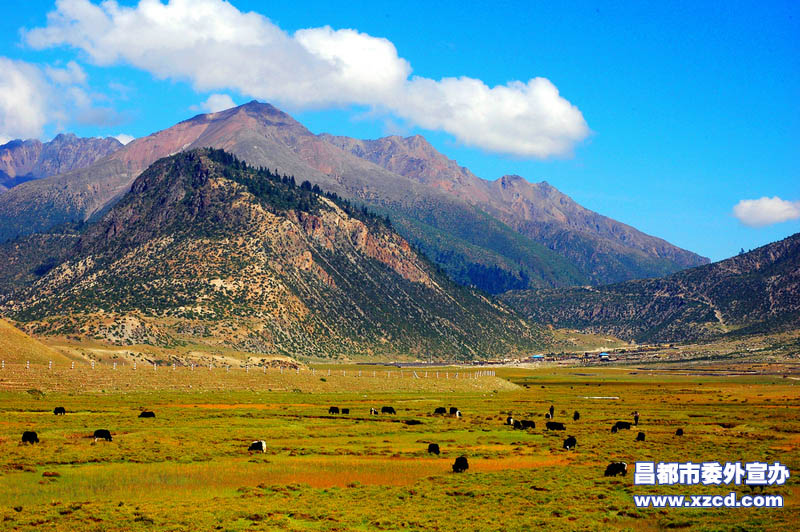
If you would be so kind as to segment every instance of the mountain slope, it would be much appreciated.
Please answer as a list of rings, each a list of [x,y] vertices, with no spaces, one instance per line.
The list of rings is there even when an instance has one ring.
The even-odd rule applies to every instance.
[[[27,181],[60,174],[79,168],[83,168],[121,148],[123,146],[116,138],[80,138],[72,134],[59,134],[51,141],[44,143],[37,140],[15,140],[0,146],[0,187],[7,189]]]
[[[67,357],[21,331],[0,317],[0,352],[5,363],[24,364],[28,362],[35,364],[46,364],[50,361],[57,363],[66,363],[70,361]]]
[[[720,262],[683,271],[661,279],[636,280],[610,286],[534,291],[513,291],[502,296],[503,300],[534,322],[562,327],[577,328],[613,334],[627,340],[648,341],[681,341],[713,338],[720,335],[778,331],[800,327],[800,233],[788,238]]]
[[[200,115],[168,129],[134,141],[110,156],[87,168],[51,178],[23,184],[0,197],[0,240],[47,229],[57,224],[91,219],[98,216],[125,193],[138,174],[155,160],[182,150],[208,146],[225,149],[256,166],[262,166],[305,179],[341,196],[363,203],[391,218],[402,235],[438,262],[451,277],[466,285],[475,285],[493,292],[530,286],[564,286],[583,281],[583,276],[567,261],[460,198],[394,173],[332,145],[308,130],[288,115],[268,104],[252,103],[216,113]]]
[[[543,344],[549,337],[539,329],[529,327],[514,314],[478,294],[452,283],[376,216],[367,213],[332,195],[322,195],[308,183],[300,187],[266,170],[253,170],[223,151],[201,149],[159,160],[137,178],[130,191],[99,220],[85,229],[66,261],[48,271],[41,279],[5,298],[2,310],[20,321],[33,322],[38,333],[93,335],[118,343],[143,342],[167,345],[190,341],[249,351],[307,357],[347,356],[352,357],[396,356],[469,358],[524,351]]]
[[[666,275],[682,269],[707,263],[707,259],[672,245],[665,241],[645,234],[631,227],[586,209],[547,183],[531,183],[519,176],[509,175],[494,181],[483,180],[440,153],[420,135],[406,138],[394,136],[373,140],[359,140],[322,134],[326,141],[389,170],[460,198],[506,224],[521,234],[547,247],[569,260],[581,273],[589,284],[604,284],[638,278]]]
[[[152,135],[138,139],[85,169],[22,184],[0,195],[0,241],[67,223],[98,218],[123,195],[140,172],[155,160],[180,151],[208,146],[227,150],[250,163],[304,179],[389,217],[401,235],[431,258],[455,281],[496,294],[511,289],[558,287],[613,282],[634,278],[659,276],[702,263],[705,259],[583,208],[545,183],[532,184],[516,176],[506,176],[494,182],[485,181],[441,155],[421,136],[407,138],[393,137],[369,141],[313,134],[300,123],[269,104],[251,103],[216,113],[200,115]]]

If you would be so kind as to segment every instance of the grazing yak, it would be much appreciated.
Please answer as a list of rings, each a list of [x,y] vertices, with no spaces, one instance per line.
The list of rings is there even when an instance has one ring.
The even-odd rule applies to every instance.
[[[264,440],[256,440],[258,441],[254,441],[248,446],[248,451],[252,451],[265,453],[266,451],[266,444]]]
[[[618,432],[618,428],[616,424],[611,426],[611,433],[616,433]]]
[[[535,429],[535,422],[530,420],[521,420],[521,424],[523,429]]]
[[[676,436],[683,436],[684,434],[684,430],[681,428],[680,428],[676,430],[675,435]]]
[[[139,415],[138,417],[141,418],[154,418],[156,417],[154,412],[150,411],[142,411]]]
[[[506,425],[508,425],[513,426],[514,422],[514,420],[512,416],[508,416],[506,420]]]
[[[521,430],[523,428],[520,420],[513,420],[513,428]]]
[[[546,412],[545,415],[545,419],[552,419],[552,415],[548,412]]]
[[[438,444],[434,443],[430,443],[428,446],[428,453],[431,454],[439,455],[440,453],[440,449]]]
[[[621,429],[631,430],[631,423],[629,422],[622,421],[618,421],[614,424],[618,430]]]
[[[573,419],[574,421],[578,421],[580,419],[580,415],[578,411],[575,411],[573,415]]]
[[[449,412],[450,415],[454,415],[455,417],[459,411],[460,410],[456,407],[450,407]]]
[[[340,412],[339,407],[335,406],[331,406],[330,408],[329,406],[328,414],[339,414]]]
[[[349,408],[342,408],[341,410],[341,414],[344,414],[349,415],[350,411]]]
[[[95,442],[99,439],[102,439],[111,442],[112,438],[110,431],[106,429],[96,429],[93,434]]]
[[[64,407],[63,407],[60,406],[55,408],[53,413],[56,415],[65,415],[66,413],[66,411]]]
[[[434,415],[444,415],[447,413],[447,409],[444,407],[437,407],[434,412]]]
[[[577,441],[575,437],[571,435],[563,441],[563,448],[567,450],[574,450],[577,444]]]
[[[376,415],[378,414],[378,410],[372,407],[370,409],[370,415]]]
[[[455,461],[452,467],[454,473],[460,473],[466,471],[469,467],[467,459],[465,456],[459,456]]]
[[[456,410],[455,414],[454,414],[456,418],[461,418],[462,416],[460,410]]]
[[[566,428],[564,424],[560,422],[547,421],[546,425],[546,429],[549,430],[565,430]]]
[[[636,439],[636,441],[640,441],[644,442],[645,440],[645,433],[643,432],[638,432]]]
[[[396,412],[394,408],[390,406],[383,406],[381,409],[381,413],[384,414],[396,414]]]
[[[25,431],[22,435],[22,443],[27,443],[32,444],[39,443],[39,441],[37,433],[33,431]]]
[[[608,465],[605,471],[604,476],[608,477],[611,476],[616,476],[620,474],[625,477],[627,473],[627,462],[613,462]]]

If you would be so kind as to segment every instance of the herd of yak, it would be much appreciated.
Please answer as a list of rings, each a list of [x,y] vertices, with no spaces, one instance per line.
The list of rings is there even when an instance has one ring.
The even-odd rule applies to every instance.
[[[546,421],[545,426],[546,430],[566,430],[565,423],[553,421],[555,410],[552,404],[545,414]],[[627,475],[627,462],[613,462],[607,466],[604,475],[608,476]],[[535,421],[514,419],[510,414],[506,420],[506,425],[522,430],[535,429]],[[633,412],[633,423],[625,421],[617,421],[611,428],[611,433],[616,433],[622,429],[630,430],[632,426],[639,426],[639,412]],[[467,458],[461,455],[455,461],[452,467],[453,472],[460,473],[466,471],[469,467]],[[99,440],[112,441],[111,431],[105,429],[94,430],[93,436],[95,441]],[[25,431],[22,436],[22,443],[35,444],[40,442],[37,433],[33,431]],[[256,440],[249,445],[248,451],[265,452],[267,447],[265,440]],[[395,415],[397,410],[390,406],[383,406],[379,411],[375,408],[370,408],[370,415],[388,414]],[[350,413],[349,408],[341,408],[332,405],[328,410],[328,415],[346,415]],[[574,450],[577,445],[577,439],[571,435],[563,441],[563,448],[567,450]],[[439,445],[431,442],[428,446],[428,453],[439,456],[440,452]],[[142,411],[138,418],[155,418],[155,413],[151,411]],[[434,415],[448,415],[448,410],[444,407],[439,407],[434,410]],[[460,418],[461,414],[460,410],[452,406],[449,410],[449,415]],[[54,409],[54,415],[66,415],[66,409],[60,406]],[[640,431],[637,435],[636,441],[645,441],[645,433]],[[676,430],[675,436],[684,436],[684,429],[680,428]],[[575,411],[573,415],[573,421],[577,421],[581,418],[579,412]],[[408,420],[407,424],[420,424],[418,420]]]

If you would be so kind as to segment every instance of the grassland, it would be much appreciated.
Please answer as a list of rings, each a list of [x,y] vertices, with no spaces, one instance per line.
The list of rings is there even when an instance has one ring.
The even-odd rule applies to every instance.
[[[0,377],[0,530],[524,530],[685,529],[698,530],[797,530],[800,523],[800,400],[798,375],[732,376],[683,375],[632,368],[586,368],[498,369],[498,377],[463,378],[464,368],[439,369],[449,378],[426,378],[390,368],[333,366],[295,371],[167,369],[98,366],[95,371],[80,363],[76,369],[8,365]],[[610,461],[781,461],[793,474],[786,484],[766,491],[785,496],[786,507],[779,509],[635,509],[631,494],[727,494],[732,487],[634,487],[632,477],[603,478],[604,467]],[[561,449],[565,434],[543,431],[544,413],[551,403],[579,444],[573,452]],[[635,431],[608,432],[613,421],[627,418],[637,409],[648,441],[635,443]],[[503,425],[507,413],[537,421],[534,431],[516,431]],[[467,455],[471,469],[460,475],[449,471],[455,457]],[[458,406],[463,418],[430,415],[436,406]],[[23,430],[37,430],[41,443],[32,447],[18,443]],[[369,416],[370,406],[394,405],[398,416]],[[94,442],[91,433],[98,427],[112,430],[114,442]],[[247,453],[247,445],[258,438],[267,441],[267,453]],[[328,416],[329,405],[351,408],[349,416]],[[443,451],[439,458],[426,454],[427,442],[437,442]],[[155,410],[156,419],[136,418],[142,408]],[[65,406],[67,416],[53,416],[54,406]],[[573,410],[581,411],[580,422],[571,421]],[[685,428],[684,438],[673,436],[677,427]]]

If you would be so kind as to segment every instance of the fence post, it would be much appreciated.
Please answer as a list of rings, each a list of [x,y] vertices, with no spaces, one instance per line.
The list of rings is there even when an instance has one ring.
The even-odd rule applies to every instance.
[[[113,369],[116,370],[117,364],[115,361],[113,364]]]
[[[93,359],[91,362],[91,367],[93,371],[95,368],[95,362]]]
[[[52,370],[52,361],[49,361],[48,368],[50,370]]]
[[[133,363],[133,370],[136,370],[137,365],[135,361]],[[73,369],[74,367],[74,362],[73,364]]]

